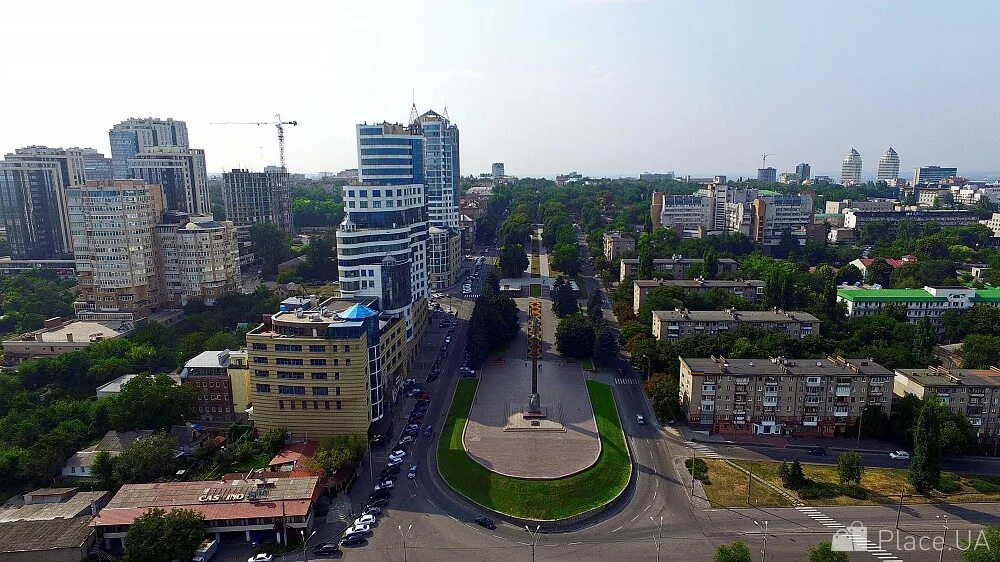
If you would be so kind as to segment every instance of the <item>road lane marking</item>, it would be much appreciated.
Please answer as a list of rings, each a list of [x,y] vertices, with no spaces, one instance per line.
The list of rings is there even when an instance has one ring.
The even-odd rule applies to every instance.
[[[624,527],[622,526],[621,526],[617,528],[612,530],[611,532],[613,533],[618,531],[622,529]]]

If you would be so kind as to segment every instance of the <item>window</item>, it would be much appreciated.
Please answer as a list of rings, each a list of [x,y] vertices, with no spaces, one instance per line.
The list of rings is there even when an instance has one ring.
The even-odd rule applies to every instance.
[[[350,350],[350,345],[345,345],[344,348],[344,352],[346,353],[350,353],[351,349]]]
[[[341,394],[341,389],[338,385],[338,387],[335,387],[335,392],[336,396],[340,396]]]
[[[290,358],[278,357],[276,360],[276,364],[281,365],[302,365],[304,360],[300,359],[294,359]]]
[[[327,377],[327,373],[312,373],[310,377],[314,380],[325,380],[329,377]]]
[[[278,371],[276,376],[280,379],[304,379],[304,372],[298,372]]]
[[[327,401],[324,401],[324,408],[325,410],[329,410],[330,408],[330,403],[327,399]]]
[[[338,366],[339,364],[339,360],[335,358],[334,360],[333,358],[333,364],[334,366]]]
[[[255,370],[254,373],[256,377],[267,378],[269,375],[269,371],[265,370]]]
[[[335,372],[334,375],[334,380],[340,380],[340,374],[339,372]]]
[[[256,391],[260,393],[270,393],[270,385],[268,384],[257,384],[256,387]]]
[[[345,362],[346,366],[351,366],[351,360],[352,359],[348,358],[344,360],[346,361]]]
[[[325,359],[310,359],[310,365],[313,366],[323,366],[327,365],[327,360]]]
[[[278,385],[278,394],[286,394],[305,395],[305,386],[296,386]]]
[[[342,408],[341,401],[336,401],[335,408],[336,406],[336,410],[341,410]]]
[[[268,363],[268,359],[267,357],[263,357],[255,356],[254,359],[254,363],[257,364],[266,364]]]
[[[302,352],[302,345],[282,344],[275,344],[275,351],[284,352]]]
[[[326,351],[326,346],[324,345],[310,345],[309,347],[309,351],[315,353],[321,353]],[[336,349],[333,350],[336,351]]]
[[[322,396],[328,395],[328,388],[326,387],[313,387],[312,389],[312,393],[313,395]]]
[[[267,349],[267,345],[263,343],[253,343],[252,345],[252,349],[255,350],[262,350],[266,351]]]

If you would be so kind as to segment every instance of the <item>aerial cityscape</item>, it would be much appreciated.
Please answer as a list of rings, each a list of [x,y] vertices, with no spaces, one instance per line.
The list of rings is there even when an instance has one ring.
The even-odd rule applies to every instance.
[[[0,116],[0,562],[272,562],[322,560],[451,560],[962,561],[1000,561],[1000,185],[995,101],[998,7],[984,2],[945,8],[927,3],[677,3],[570,0],[537,3],[339,2],[297,7],[220,3],[132,6],[126,15],[103,5],[11,6],[0,45],[24,67],[11,72]],[[930,40],[908,27],[962,40]]]

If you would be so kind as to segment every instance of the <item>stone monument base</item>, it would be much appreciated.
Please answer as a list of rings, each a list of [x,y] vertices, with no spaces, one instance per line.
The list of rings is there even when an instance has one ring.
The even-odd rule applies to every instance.
[[[529,412],[529,405],[519,404],[507,404],[505,411],[505,421],[503,431],[508,432],[529,432],[548,431],[565,432],[566,429],[562,422],[562,412],[561,403],[554,411],[547,406],[541,406],[538,412]]]

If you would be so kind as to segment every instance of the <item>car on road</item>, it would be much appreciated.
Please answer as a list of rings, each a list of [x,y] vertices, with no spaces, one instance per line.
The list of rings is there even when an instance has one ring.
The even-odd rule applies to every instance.
[[[389,456],[388,460],[391,462],[396,461],[402,461],[402,459],[406,457],[406,453],[401,451],[397,452],[395,452]]]
[[[390,490],[394,488],[394,482],[390,479],[388,479],[378,483],[374,488],[374,491],[386,490]]]
[[[427,383],[431,383],[435,381],[439,378],[439,373],[432,372],[426,377],[425,382]]]
[[[812,447],[807,449],[807,453],[814,456],[826,456],[827,452],[825,448],[821,447]]]
[[[362,511],[362,515],[370,515],[379,516],[383,513],[381,507],[368,506]]]
[[[346,535],[340,542],[340,546],[353,546],[360,545],[366,542],[366,538],[360,534],[355,534],[353,535]]]
[[[334,555],[340,552],[340,548],[338,544],[332,542],[330,543],[325,543],[315,546],[313,552],[317,555]]]
[[[407,474],[407,478],[410,479],[414,479],[416,478],[417,470],[417,466],[415,465],[411,465],[409,470]]]
[[[433,431],[432,427],[433,426],[429,425],[425,428],[423,433],[425,437],[429,437],[432,435]]]
[[[370,525],[364,524],[356,524],[345,530],[344,535],[361,535],[366,536],[371,534],[372,532]]]
[[[393,466],[389,466],[385,468],[379,473],[382,478],[389,476],[398,474],[400,471],[400,467],[397,465]]]
[[[402,457],[396,458],[389,457],[387,464],[390,467],[394,467],[402,463]]]
[[[889,458],[896,460],[910,460],[910,454],[905,451],[894,451],[889,453]]]
[[[412,385],[416,384],[416,380],[413,378],[407,378],[409,379],[405,379],[402,383],[403,387],[408,387]]]
[[[450,326],[450,322],[446,320],[439,322],[439,327],[444,328],[446,328]]]
[[[397,446],[404,446],[410,444],[414,442],[414,438],[411,436],[404,436],[399,442]]]
[[[453,324],[450,328],[449,326],[449,331],[448,329],[449,334],[454,332],[455,331],[455,327]]]
[[[384,498],[375,498],[368,501],[366,505],[366,509],[378,508],[380,509],[385,507],[388,503],[388,497]]]
[[[260,553],[248,558],[248,562],[273,562],[273,555],[266,553]]]
[[[415,406],[425,406],[429,404],[430,400],[431,399],[428,398],[424,399],[418,399],[415,404]]]
[[[402,436],[411,436],[416,437],[419,432],[419,429],[406,429],[402,432]]]
[[[483,527],[491,530],[495,530],[496,526],[494,522],[489,518],[485,516],[480,516],[475,519],[475,523]]]
[[[419,386],[415,386],[409,390],[407,394],[411,397],[417,396],[421,393],[423,392],[423,388]]]
[[[358,526],[365,525],[369,526],[375,523],[376,519],[376,516],[372,514],[364,514],[354,521],[354,526]]]
[[[418,423],[411,423],[407,425],[405,429],[418,429],[420,428],[420,424]]]
[[[430,396],[428,392],[424,391],[416,397],[420,400],[429,400]]]
[[[446,336],[444,340],[446,344],[449,344],[451,342],[451,338],[450,336]]]
[[[640,414],[636,414],[636,423],[639,425],[645,425],[646,422],[644,416]]]
[[[373,444],[379,444],[383,442],[385,438],[385,434],[372,434],[370,437],[370,443]]]
[[[387,489],[383,488],[384,489],[373,491],[368,497],[369,500],[387,500],[392,494]]]

